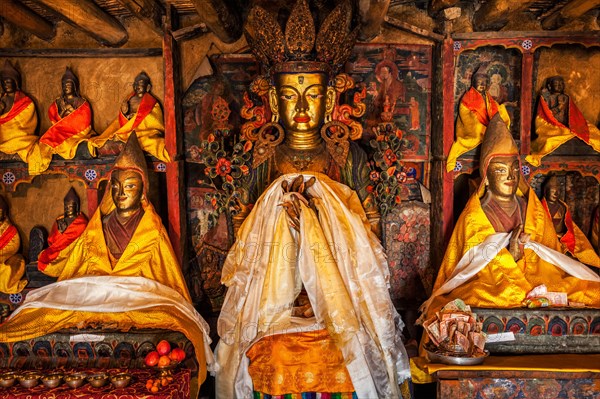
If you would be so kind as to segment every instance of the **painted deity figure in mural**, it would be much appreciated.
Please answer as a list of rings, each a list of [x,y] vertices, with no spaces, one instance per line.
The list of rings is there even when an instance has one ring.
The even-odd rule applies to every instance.
[[[141,146],[144,151],[164,162],[170,162],[170,157],[165,147],[163,112],[157,99],[150,92],[151,87],[150,78],[144,71],[135,77],[132,85],[133,91],[121,104],[118,116],[93,142],[96,147],[101,147],[109,140],[114,140],[126,142],[130,134],[135,131]]]
[[[25,271],[25,262],[22,256],[18,253],[21,243],[19,234],[16,227],[14,226],[9,218],[9,208],[4,198],[0,195],[0,292],[11,294],[21,292],[27,284],[27,280],[23,279]]]
[[[449,301],[460,297],[466,304],[477,307],[502,308],[519,307],[529,291],[540,284],[546,284],[548,291],[567,292],[569,301],[593,307],[600,307],[600,276],[585,265],[563,254],[552,220],[542,203],[528,186],[521,174],[518,148],[500,115],[496,115],[490,123],[482,144],[480,167],[482,183],[478,191],[471,197],[456,224],[434,286],[434,292],[422,308],[425,320]]]
[[[95,149],[88,140],[92,133],[92,111],[88,101],[80,95],[80,87],[78,78],[68,66],[62,77],[61,82],[62,93],[52,104],[48,110],[48,115],[52,125],[40,138],[40,150],[46,167],[51,163],[53,153],[65,159],[71,159],[75,157],[78,146],[83,142],[88,142],[88,151],[95,156]]]
[[[213,362],[208,339],[208,325],[194,309],[176,256],[160,218],[147,198],[148,178],[145,157],[133,132],[110,172],[109,179],[110,184],[98,208],[79,237],[60,251],[44,268],[44,273],[59,278],[57,282],[36,290],[34,295],[28,295],[25,301],[0,329],[0,342],[9,342],[41,336],[64,328],[82,328],[89,326],[112,328],[128,331],[132,328],[154,328],[180,331],[193,343],[200,368],[198,379],[201,384],[206,375],[206,364]]]
[[[492,96],[489,92],[490,79],[486,73],[480,69],[472,76],[471,88],[463,95],[460,101],[455,131],[456,139],[452,146],[448,156],[446,167],[448,173],[455,168],[458,157],[475,148],[480,144],[491,119],[498,113],[499,113],[504,121],[510,126],[510,119],[505,106],[515,106],[516,102],[508,102],[500,105]]]
[[[23,162],[28,163],[29,173],[33,175],[40,174],[44,169],[38,144],[38,136],[35,134],[38,122],[37,112],[33,100],[21,90],[21,75],[7,59],[0,73],[0,78],[3,92],[0,98],[0,152],[11,155],[16,153]]]
[[[554,225],[557,235],[565,253],[569,253],[583,263],[597,267],[600,267],[600,260],[589,240],[573,220],[569,209],[566,203],[560,199],[560,184],[557,177],[553,175],[545,182],[544,189],[544,197],[541,202],[550,216]]]
[[[546,86],[541,92],[538,101],[538,106],[535,119],[535,130],[537,137],[531,144],[531,154],[525,159],[534,166],[539,166],[543,157],[556,150],[559,146],[576,137],[592,147],[595,151],[600,152],[600,130],[586,119],[574,102],[565,92],[566,85],[562,76],[553,76],[546,79]]]
[[[389,105],[389,112],[393,113],[396,107],[397,101],[405,102],[406,90],[403,83],[399,80],[397,67],[391,60],[383,60],[377,64],[375,71],[376,80],[379,82],[379,86],[377,90],[377,95],[374,100],[375,108],[379,114],[385,111],[384,106],[388,101]]]
[[[400,397],[410,375],[407,357],[399,334],[403,324],[391,301],[386,283],[389,273],[380,243],[372,231],[367,215],[371,208],[365,188],[368,173],[365,155],[349,142],[345,125],[330,119],[336,103],[336,90],[328,84],[332,73],[343,64],[354,42],[354,35],[349,33],[351,9],[348,3],[341,3],[325,20],[317,35],[307,1],[300,0],[295,5],[287,23],[285,36],[277,21],[260,7],[254,7],[249,16],[248,38],[256,55],[271,71],[273,82],[267,97],[275,119],[260,131],[252,153],[257,180],[262,182],[262,194],[241,226],[223,267],[222,280],[228,289],[218,322],[219,342],[216,353],[220,369],[216,377],[216,393],[219,398],[245,398],[262,394],[269,395],[299,394],[310,392],[355,394],[359,397]],[[316,40],[316,56],[310,58]],[[333,133],[344,139],[335,141]],[[270,242],[276,245],[254,245]]]
[[[43,272],[49,264],[57,258],[60,253],[80,236],[87,226],[88,219],[84,214],[80,212],[80,198],[72,187],[63,199],[64,209],[64,213],[55,220],[48,237],[48,247],[41,252],[38,258],[38,269]]]

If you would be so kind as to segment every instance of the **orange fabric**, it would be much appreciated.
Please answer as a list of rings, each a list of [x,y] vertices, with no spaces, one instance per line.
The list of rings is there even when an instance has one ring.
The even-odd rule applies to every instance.
[[[17,229],[14,225],[10,225],[6,230],[0,237],[0,250],[2,250],[14,237],[17,233]]]
[[[479,122],[487,126],[492,118],[498,111],[498,104],[486,91],[486,102],[483,97],[475,88],[471,87],[464,95],[461,101],[465,106],[475,113]]]
[[[32,100],[21,91],[16,91],[15,93],[13,105],[9,112],[3,117],[0,117],[0,124],[3,124],[13,119],[17,115],[21,113],[27,106],[32,103]]]
[[[48,111],[49,118],[53,125],[42,135],[39,141],[51,147],[55,148],[71,137],[79,134],[86,130],[90,130],[91,126],[92,111],[89,104],[86,100],[83,104],[65,118],[61,118],[58,113],[56,102],[51,105]]]
[[[38,257],[38,268],[40,271],[44,271],[50,262],[57,258],[58,254],[80,236],[87,226],[88,220],[86,216],[80,213],[76,218],[67,228],[63,233],[59,233],[56,222],[53,225],[48,240],[49,247],[43,250]]]
[[[344,362],[342,354],[325,329],[303,333],[281,334],[265,337],[253,345],[246,353],[251,362],[248,369],[254,385],[254,390],[272,395],[282,395],[288,393],[315,392],[353,392],[354,388]]]
[[[157,101],[155,97],[148,93],[145,93],[142,98],[137,111],[135,120],[131,129],[134,130],[142,121],[152,110]],[[119,121],[120,127],[124,126],[129,120],[121,113],[119,113]],[[133,93],[127,98],[130,99],[134,95]]]
[[[558,127],[567,128],[574,134],[585,142],[589,144],[590,133],[587,122],[581,112],[574,103],[574,102],[569,99],[569,111],[568,115],[569,119],[569,127],[565,126],[555,118],[546,101],[543,97],[540,97],[537,113],[537,115],[547,122]]]

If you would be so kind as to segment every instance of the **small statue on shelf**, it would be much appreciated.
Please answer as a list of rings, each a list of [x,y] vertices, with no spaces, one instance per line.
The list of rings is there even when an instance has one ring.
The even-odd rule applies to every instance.
[[[552,219],[559,240],[563,248],[563,252],[567,252],[583,263],[591,265],[596,267],[600,267],[600,260],[589,240],[573,220],[567,204],[560,199],[560,184],[556,175],[551,175],[544,184],[544,196],[542,203]]]
[[[52,125],[40,138],[40,149],[45,163],[49,164],[54,153],[65,159],[74,159],[79,143],[86,142],[90,154],[95,155],[95,149],[88,140],[92,132],[92,111],[88,101],[80,95],[80,89],[79,80],[68,66],[61,80],[62,94],[52,104],[48,110],[48,115]]]
[[[37,143],[38,137],[35,133],[38,121],[35,105],[31,99],[21,89],[21,75],[7,59],[0,73],[0,77],[3,93],[0,99],[0,109],[2,109],[0,116],[0,152],[11,155],[17,153],[21,160],[29,165],[29,174],[36,175],[43,171],[41,155]]]
[[[565,92],[565,82],[562,76],[553,76],[546,79],[546,86],[541,92],[538,101],[538,106],[535,118],[535,132],[538,136],[531,144],[531,154],[525,158],[532,166],[540,166],[542,158],[556,150],[559,146],[576,137],[592,147],[595,151],[600,152],[600,129],[588,122],[570,97]]]
[[[487,74],[480,67],[472,77],[471,88],[462,96],[459,106],[455,132],[456,139],[452,146],[447,159],[446,170],[450,173],[456,166],[456,162],[459,157],[469,151],[474,149],[481,143],[490,121],[498,112],[510,129],[510,119],[505,106],[516,106],[517,102],[506,102],[502,104],[498,104],[488,91],[490,80]]]
[[[26,280],[22,280],[25,270],[25,262],[22,256],[18,253],[21,243],[19,234],[16,228],[9,219],[8,212],[9,212],[8,205],[3,197],[0,195],[0,292],[11,294],[21,292],[27,284]]]
[[[72,187],[64,198],[64,214],[58,217],[52,227],[48,240],[48,247],[41,252],[38,258],[38,269],[43,272],[46,268],[59,254],[63,250],[76,240],[83,232],[87,226],[88,220],[86,216],[80,212],[80,199],[75,191]]]
[[[120,107],[119,115],[100,136],[96,137],[93,142],[96,147],[100,148],[109,140],[114,140],[126,142],[130,134],[135,131],[141,146],[144,151],[164,162],[170,162],[170,157],[165,147],[163,114],[159,102],[150,92],[151,85],[149,77],[144,71],[136,76],[132,85],[134,91],[123,102]]]

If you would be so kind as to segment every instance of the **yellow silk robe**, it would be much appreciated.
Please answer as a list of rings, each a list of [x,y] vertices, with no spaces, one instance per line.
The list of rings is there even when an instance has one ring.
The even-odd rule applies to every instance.
[[[426,318],[433,314],[449,301],[460,297],[467,304],[478,307],[499,308],[521,307],[521,302],[529,291],[537,285],[545,284],[549,291],[567,292],[569,301],[581,302],[588,306],[600,308],[600,284],[596,282],[586,281],[570,276],[555,266],[542,260],[530,249],[526,249],[522,259],[516,262],[505,247],[477,275],[447,294],[435,298],[429,308]],[[456,224],[434,286],[434,291],[448,280],[457,264],[469,249],[481,243],[495,231],[482,209],[479,197],[476,193],[471,197]],[[530,234],[532,240],[560,252],[561,248],[551,219],[533,190],[529,190],[529,196],[524,229],[526,234]]]
[[[22,256],[17,253],[20,247],[20,237],[17,231],[0,249],[0,292],[11,294],[21,292],[28,282],[21,279],[25,271],[25,262]],[[0,224],[0,237],[3,237],[12,224],[6,217]]]
[[[108,251],[102,229],[102,204],[91,219],[86,229],[79,238],[60,253],[55,261],[43,271],[48,274],[57,277],[59,281],[91,275],[138,276],[154,280],[177,291],[186,301],[191,301],[184,279],[164,226],[150,203],[144,203],[145,212],[127,248],[115,266],[111,267]],[[180,331],[193,343],[199,366],[198,383],[202,383],[206,377],[206,363],[204,335],[196,323],[192,323],[169,306],[158,306],[152,308],[125,312],[101,313],[43,308],[27,309],[20,312],[0,327],[0,342],[10,342],[33,338],[67,328],[84,328],[88,326],[102,326],[126,331],[132,328],[142,328],[165,329]],[[115,208],[110,200],[111,205],[107,212]]]

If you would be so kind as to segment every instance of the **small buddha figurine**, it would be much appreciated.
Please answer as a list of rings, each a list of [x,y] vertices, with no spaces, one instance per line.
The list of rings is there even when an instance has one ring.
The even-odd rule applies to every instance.
[[[245,398],[262,395],[300,395],[306,392],[342,392],[362,398],[403,397],[410,375],[407,355],[400,338],[401,320],[394,307],[386,284],[388,269],[381,244],[374,232],[379,224],[379,213],[367,190],[369,169],[365,153],[349,139],[348,126],[333,119],[337,92],[329,82],[347,77],[334,75],[344,63],[354,44],[356,32],[350,33],[352,8],[348,2],[341,2],[323,22],[317,34],[307,0],[300,0],[293,6],[284,34],[275,18],[257,5],[250,13],[246,30],[254,53],[270,73],[268,99],[273,119],[260,129],[252,150],[256,201],[240,228],[222,269],[222,281],[228,288],[218,322],[219,342],[216,352],[221,369],[216,373],[216,396],[220,398]],[[317,378],[296,378],[298,371]]]
[[[571,213],[566,203],[560,199],[560,184],[556,175],[552,175],[546,181],[544,187],[544,198],[541,200],[543,205],[552,219],[558,237],[565,253],[569,253],[583,263],[600,268],[600,259],[590,241],[573,220]]]
[[[108,175],[110,184],[100,204],[81,235],[57,254],[45,267],[44,273],[58,278],[57,282],[30,292],[10,320],[0,326],[0,342],[12,342],[44,335],[63,329],[106,328],[127,331],[134,329],[174,330],[183,333],[192,342],[199,367],[198,380],[201,384],[206,376],[207,362],[212,364],[212,356],[208,336],[208,325],[194,309],[180,266],[160,218],[147,198],[148,178],[145,158],[137,140],[136,133],[132,133]],[[69,196],[65,206],[68,220],[72,218],[77,208],[73,206],[73,196]],[[77,216],[62,233],[66,235],[77,222]]]
[[[30,97],[25,94],[20,88],[21,77],[19,73],[7,59],[0,73],[0,77],[3,93],[0,100],[2,111],[0,115],[0,152],[7,154],[18,154],[22,161],[29,164],[29,174],[35,175],[42,172],[40,166],[42,162],[40,152],[37,145],[38,137],[35,133],[38,121],[35,105]]]
[[[479,68],[472,77],[471,88],[462,96],[459,106],[459,115],[457,119],[455,132],[456,140],[453,144],[448,156],[446,168],[448,172],[452,171],[456,166],[456,162],[458,157],[475,148],[480,144],[491,119],[498,113],[510,128],[510,119],[505,106],[516,106],[517,102],[506,102],[500,105],[492,96],[488,91],[490,82],[488,75]]]
[[[0,292],[8,294],[18,293],[22,291],[27,284],[26,280],[22,278],[25,272],[25,262],[22,256],[18,253],[21,243],[19,234],[16,228],[10,220],[8,215],[9,211],[8,206],[4,198],[0,195]]]
[[[80,198],[72,187],[63,199],[64,207],[64,213],[56,219],[51,229],[48,239],[48,247],[41,252],[38,258],[38,269],[43,272],[50,263],[55,260],[58,255],[81,235],[87,226],[88,220],[86,216],[80,212]]]
[[[170,162],[170,157],[165,147],[163,114],[159,102],[150,92],[151,85],[149,77],[144,71],[136,76],[132,85],[133,91],[122,103],[117,117],[93,142],[96,147],[101,147],[109,140],[114,140],[126,142],[131,132],[135,131],[141,146],[144,151],[164,162]]]
[[[40,138],[40,150],[45,161],[49,164],[54,153],[65,159],[74,159],[79,144],[86,142],[90,154],[95,155],[95,148],[89,141],[92,131],[92,111],[88,101],[80,95],[80,87],[78,78],[68,66],[61,80],[62,93],[52,104],[48,110],[48,115],[52,125]]]
[[[592,147],[595,151],[600,152],[600,130],[586,119],[574,102],[565,92],[566,85],[562,76],[553,76],[547,78],[545,87],[541,92],[539,97],[535,120],[535,132],[537,137],[531,144],[531,154],[525,159],[532,165],[539,166],[542,158],[556,150],[559,146],[576,137]]]
[[[482,143],[480,167],[482,184],[477,192],[472,195],[456,223],[437,277],[432,294],[422,307],[424,312],[421,320],[426,320],[448,302],[459,298],[472,307],[501,308],[520,307],[527,294],[536,286],[546,284],[548,291],[567,292],[569,302],[581,303],[593,307],[600,307],[600,279],[596,273],[583,264],[563,254],[552,220],[533,190],[529,189],[521,173],[519,151],[507,126],[497,114],[490,122]]]

